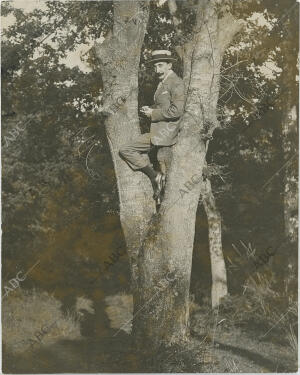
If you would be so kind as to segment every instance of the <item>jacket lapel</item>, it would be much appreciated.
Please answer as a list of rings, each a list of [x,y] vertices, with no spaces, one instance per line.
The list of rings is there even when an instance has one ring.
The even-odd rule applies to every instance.
[[[156,101],[156,99],[159,94],[161,90],[162,87],[163,89],[163,84],[161,81],[158,85],[158,86],[154,94],[154,101]]]

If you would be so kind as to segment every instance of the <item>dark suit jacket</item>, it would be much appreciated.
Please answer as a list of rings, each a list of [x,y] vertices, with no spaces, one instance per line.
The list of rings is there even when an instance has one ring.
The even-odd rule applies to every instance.
[[[184,84],[182,79],[180,78],[172,71],[167,78],[163,82],[159,84],[154,96],[154,103],[151,119],[151,124],[150,133],[151,141],[154,145],[163,146],[171,146],[177,142],[177,136],[179,129],[179,125],[180,117],[183,113],[184,103]]]

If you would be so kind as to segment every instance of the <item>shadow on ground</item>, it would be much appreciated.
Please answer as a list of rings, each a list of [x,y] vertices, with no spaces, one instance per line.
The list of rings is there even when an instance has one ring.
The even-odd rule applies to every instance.
[[[85,373],[108,372],[137,372],[137,360],[132,349],[130,337],[126,334],[121,332],[116,337],[106,337],[101,339],[85,338],[76,341],[66,340],[59,341],[52,345],[35,350],[25,352],[16,356],[10,352],[3,351],[3,373]]]
[[[111,330],[111,335],[100,339],[92,338],[84,338],[76,341],[66,340],[61,340],[52,345],[29,352],[25,352],[17,356],[4,350],[3,355],[3,373],[10,373],[39,374],[44,373],[116,373],[125,372],[129,373],[146,372],[162,372],[145,368],[144,364],[140,362],[132,343],[131,337],[123,332],[119,332],[116,336],[112,336],[118,331]],[[239,347],[216,340],[213,346],[209,343],[206,352],[210,351],[210,360],[208,361],[191,347],[190,351],[185,347],[182,352],[189,352],[187,357],[177,352],[172,362],[168,363],[169,354],[157,357],[155,365],[159,370],[163,364],[164,372],[204,372],[297,372],[296,363],[278,353],[273,356],[268,353],[269,348],[266,347],[266,352],[261,354],[243,347],[247,342],[242,343]],[[204,339],[193,334],[193,340],[199,343]]]

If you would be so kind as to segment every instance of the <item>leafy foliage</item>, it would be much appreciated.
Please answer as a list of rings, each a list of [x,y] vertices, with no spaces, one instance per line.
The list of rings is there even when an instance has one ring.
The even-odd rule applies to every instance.
[[[43,255],[45,260],[40,264],[45,276],[36,271],[32,273],[33,282],[38,280],[45,289],[67,283],[65,294],[72,289],[72,293],[80,286],[73,284],[76,278],[88,283],[91,278],[96,282],[99,275],[99,263],[104,262],[122,239],[118,220],[115,216],[118,212],[118,205],[115,178],[103,127],[103,117],[96,112],[101,104],[102,79],[97,67],[97,61],[91,53],[85,56],[85,62],[90,68],[85,71],[67,64],[67,55],[84,44],[89,45],[107,35],[112,26],[113,6],[111,2],[80,1],[66,2],[47,1],[44,7],[26,13],[7,2],[2,2],[2,16],[15,16],[15,23],[4,31],[2,46],[3,202],[4,279],[18,268],[29,269],[36,259]],[[247,242],[255,239],[256,245],[264,243],[276,233],[283,237],[283,221],[278,212],[282,212],[282,179],[276,179],[265,188],[261,187],[283,164],[280,121],[282,113],[286,110],[285,93],[290,92],[297,98],[297,88],[295,84],[297,47],[297,18],[294,11],[285,15],[292,2],[267,1],[261,2],[234,2],[233,10],[235,15],[246,20],[247,26],[226,51],[222,72],[218,114],[222,128],[215,133],[208,149],[208,156],[214,189],[223,218],[224,250],[229,253],[231,244],[242,238]],[[157,83],[145,62],[153,48],[172,48],[182,42],[175,34],[166,2],[161,6],[151,1],[150,18],[141,57],[139,105],[152,104],[153,92]],[[195,6],[193,1],[178,2],[183,40],[187,38],[194,24]],[[127,268],[125,259],[120,269],[122,281],[126,280]],[[67,271],[55,267],[59,258],[62,264],[69,264]],[[173,69],[180,74],[182,68],[179,59]],[[143,131],[148,131],[149,124],[145,120],[142,124]],[[264,24],[259,24],[256,14],[264,18]],[[104,245],[100,255],[99,244]],[[112,276],[113,268],[107,273]]]

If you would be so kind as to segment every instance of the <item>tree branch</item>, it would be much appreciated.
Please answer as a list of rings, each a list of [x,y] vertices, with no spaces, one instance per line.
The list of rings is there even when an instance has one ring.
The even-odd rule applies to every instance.
[[[245,25],[245,21],[241,20],[237,20],[233,17],[231,13],[226,13],[220,20],[219,18],[218,27],[218,44],[223,53],[231,42],[236,34],[242,30]]]
[[[177,7],[176,0],[168,0],[168,4],[169,10],[173,20],[173,22],[177,32],[179,31],[178,29],[178,25],[182,22],[176,17]]]
[[[177,11],[177,7],[176,0],[168,0],[168,5],[170,13],[172,17],[173,22],[175,29],[176,34],[179,39],[182,37],[182,32],[179,27],[181,21],[176,15]],[[183,47],[180,45],[179,45],[175,47],[175,49],[177,53],[182,60],[183,56]]]

